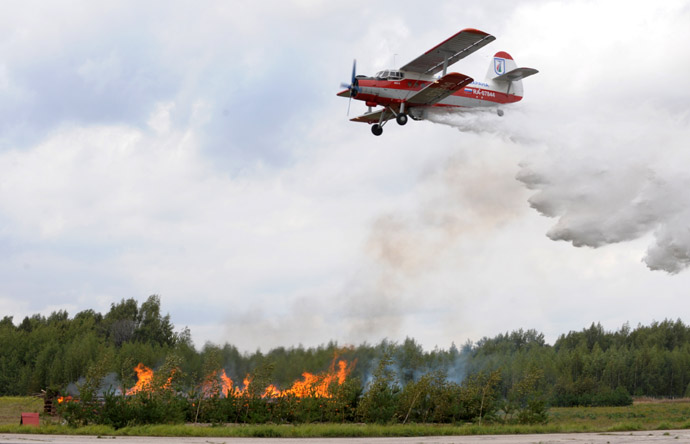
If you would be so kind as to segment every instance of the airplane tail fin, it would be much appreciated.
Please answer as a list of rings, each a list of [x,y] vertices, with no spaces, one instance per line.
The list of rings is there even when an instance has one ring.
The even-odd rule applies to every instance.
[[[486,78],[487,82],[493,83],[499,91],[521,97],[523,96],[522,79],[539,72],[535,69],[531,68],[518,68],[512,57],[507,52],[501,51],[495,54],[488,70]]]

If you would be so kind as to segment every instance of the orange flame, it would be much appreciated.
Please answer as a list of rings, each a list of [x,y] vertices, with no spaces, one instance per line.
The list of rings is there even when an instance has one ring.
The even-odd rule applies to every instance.
[[[137,374],[137,383],[133,387],[126,391],[127,396],[133,395],[143,390],[149,390],[154,374],[153,370],[147,367],[143,363],[139,363],[134,369]]]
[[[291,388],[282,392],[281,396],[291,394],[299,398],[310,396],[328,398],[332,396],[329,392],[329,388],[332,383],[336,382],[340,385],[344,383],[347,377],[353,369],[355,363],[348,365],[347,361],[343,360],[338,361],[338,370],[335,369],[336,359],[334,359],[331,364],[328,371],[317,375],[307,372],[302,373],[303,379],[300,381],[296,381]]]
[[[232,379],[227,376],[225,370],[223,369],[220,375],[221,383],[221,390],[226,398],[229,394],[232,390],[233,383]]]
[[[304,372],[301,380],[294,382],[290,388],[282,391],[274,385],[269,385],[264,391],[261,398],[276,398],[290,395],[300,398],[311,396],[326,398],[330,398],[329,387],[334,383],[343,384],[354,368],[355,362],[349,363],[344,360],[338,360],[337,358],[332,361],[328,371],[318,374]],[[213,396],[218,389],[226,398],[231,394],[238,397],[246,394],[248,388],[252,381],[249,375],[244,378],[242,386],[234,386],[232,379],[227,376],[225,370],[218,370],[208,375],[201,387],[202,396],[207,397]]]
[[[173,368],[170,373],[170,375],[165,383],[162,388],[166,389],[170,389],[172,385],[172,381],[174,376],[177,371],[177,368]]]
[[[251,378],[248,374],[243,380],[243,383],[244,387],[240,389],[239,387],[235,387],[233,394],[236,396],[242,396],[247,390],[251,382]]]
[[[216,395],[216,391],[219,390],[226,398],[233,390],[233,383],[232,379],[228,377],[224,369],[214,371],[207,377],[201,388],[202,395],[205,397],[210,397]]]
[[[69,395],[65,397],[61,396],[58,396],[57,398],[57,402],[60,404],[67,402],[73,402],[74,400],[72,396]]]

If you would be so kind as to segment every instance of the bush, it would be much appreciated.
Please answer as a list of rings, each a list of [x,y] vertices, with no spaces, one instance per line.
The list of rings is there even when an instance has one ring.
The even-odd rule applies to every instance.
[[[532,369],[524,375],[524,377],[511,388],[506,399],[503,404],[502,409],[504,413],[503,421],[508,423],[531,424],[543,424],[548,422],[548,410],[544,395],[539,389],[540,384],[543,379],[543,372],[538,369]]]
[[[362,397],[357,409],[357,416],[364,422],[388,423],[394,421],[394,417],[397,406],[400,389],[398,385],[393,372],[390,367],[392,363],[389,352],[385,352],[374,373],[374,379],[369,385],[367,390]]]
[[[499,406],[497,389],[501,381],[500,371],[494,371],[490,373],[481,372],[477,374],[466,377],[457,393],[457,403],[454,416],[454,420],[464,420],[466,421],[477,420],[480,425],[483,418],[494,418]]]
[[[598,385],[589,379],[579,383],[565,384],[560,384],[555,387],[554,394],[551,401],[552,405],[561,407],[584,406],[625,406],[632,405],[633,399],[626,389],[621,385],[613,391],[610,387]]]
[[[592,396],[592,406],[627,406],[632,405],[633,401],[632,397],[624,387],[620,386],[614,390],[607,388],[597,393]]]

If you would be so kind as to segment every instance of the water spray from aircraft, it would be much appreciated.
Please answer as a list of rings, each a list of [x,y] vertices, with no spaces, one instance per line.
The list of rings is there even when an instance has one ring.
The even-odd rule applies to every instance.
[[[428,120],[455,127],[464,132],[484,135],[486,140],[502,140],[506,143],[516,143],[526,156],[516,166],[516,179],[532,192],[528,204],[542,215],[558,219],[546,234],[550,239],[566,241],[577,247],[599,248],[611,244],[635,240],[651,234],[652,241],[642,259],[649,269],[677,273],[690,266],[690,179],[690,174],[685,167],[690,160],[685,141],[690,137],[690,129],[686,117],[677,118],[663,111],[641,108],[629,110],[625,119],[616,118],[606,110],[590,110],[586,116],[563,122],[544,116],[530,116],[522,112],[508,115],[499,121],[493,116],[474,113],[436,114]],[[655,123],[633,128],[630,121]],[[542,122],[541,126],[529,123],[529,118]]]

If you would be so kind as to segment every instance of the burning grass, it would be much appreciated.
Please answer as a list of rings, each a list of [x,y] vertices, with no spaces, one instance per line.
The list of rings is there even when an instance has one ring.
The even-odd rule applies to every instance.
[[[401,388],[392,380],[383,359],[368,390],[364,393],[361,381],[349,378],[355,364],[335,357],[326,371],[319,373],[304,372],[301,378],[282,390],[271,383],[272,366],[260,367],[236,384],[222,368],[211,371],[200,382],[190,385],[173,360],[155,371],[139,363],[134,370],[139,378],[130,389],[95,397],[93,391],[84,397],[63,402],[59,411],[72,427],[99,424],[117,432],[98,432],[102,434],[126,434],[202,436],[413,436],[435,434],[486,434],[609,431],[681,428],[690,427],[690,402],[640,404],[624,407],[555,408],[537,424],[529,425],[515,419],[521,415],[504,415],[499,409],[501,402],[496,391],[500,377],[497,372],[487,375],[479,374],[466,378],[461,385],[448,382],[442,374],[426,376]],[[216,427],[183,426],[184,422],[209,423]],[[538,396],[538,391],[530,394],[531,386],[520,383],[526,396]],[[379,429],[373,422],[402,422]],[[440,425],[417,424],[429,421]],[[469,423],[480,417],[479,424]],[[383,411],[389,411],[386,415],[376,415]]]
[[[235,384],[223,368],[211,371],[199,384],[190,384],[180,370],[179,365],[172,360],[156,371],[140,362],[134,369],[138,381],[130,388],[97,392],[102,377],[97,375],[81,384],[81,393],[76,397],[67,396],[58,398],[60,413],[71,426],[83,426],[91,424],[102,424],[120,428],[135,425],[181,423],[185,421],[218,423],[225,422],[252,423],[293,423],[343,421],[354,419],[354,407],[360,388],[360,383],[348,383],[348,377],[355,365],[337,357],[332,360],[328,369],[320,373],[304,372],[301,378],[287,388],[281,389],[270,383],[272,367],[259,367],[252,373],[245,376],[241,384]]]
[[[280,398],[292,396],[299,398],[313,397],[322,398],[329,398],[333,396],[329,389],[332,384],[343,385],[355,366],[355,362],[349,363],[345,360],[339,360],[335,357],[327,371],[316,374],[305,371],[302,375],[302,379],[294,382],[290,388],[282,390],[270,383],[263,389],[262,398]],[[225,369],[219,369],[207,376],[201,388],[201,392],[204,397],[210,397],[221,394],[227,398],[231,394],[235,396],[244,396],[252,383],[254,378],[250,375],[245,376],[241,386],[236,386],[231,378],[226,375]]]

